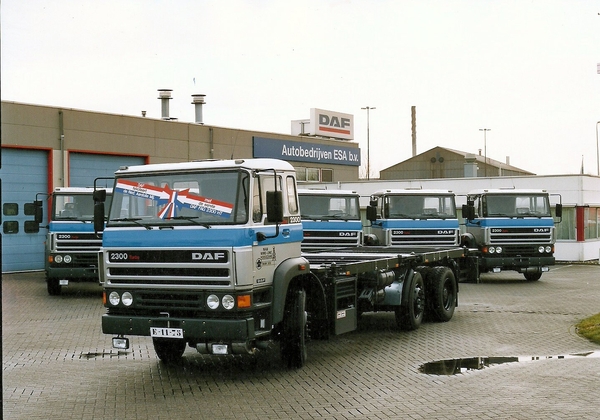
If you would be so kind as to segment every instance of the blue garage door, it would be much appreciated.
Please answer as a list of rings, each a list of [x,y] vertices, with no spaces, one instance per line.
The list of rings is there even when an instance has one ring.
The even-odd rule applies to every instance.
[[[46,229],[39,229],[38,233],[33,232],[36,226],[31,204],[35,199],[37,193],[48,193],[48,153],[44,151],[2,148],[1,165],[0,170],[2,201],[2,272],[8,272],[32,270],[39,270],[44,268],[44,244]],[[46,204],[46,195],[38,198]],[[45,216],[47,212],[46,206],[44,212]]]
[[[69,155],[69,184],[73,187],[89,187],[94,185],[95,178],[102,177],[113,177],[115,172],[122,166],[126,166],[141,165],[145,163],[145,159],[142,157],[93,154],[79,153],[71,152]],[[105,186],[110,186],[113,184],[106,185],[105,183],[98,185]]]

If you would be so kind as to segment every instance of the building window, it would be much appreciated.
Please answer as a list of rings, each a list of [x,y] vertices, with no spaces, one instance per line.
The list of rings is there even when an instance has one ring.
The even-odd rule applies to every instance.
[[[333,182],[333,170],[329,169],[321,169],[321,182]]]
[[[585,222],[586,226],[585,233],[585,238],[586,240],[590,239],[594,239],[598,238],[598,208],[595,207],[585,208]]]
[[[4,221],[3,226],[3,233],[6,234],[16,234],[19,232],[19,228],[18,223],[17,221]]]
[[[573,207],[563,207],[562,215],[562,219],[561,223],[556,224],[557,240],[576,240],[576,209]]]
[[[333,170],[331,169],[310,168],[304,167],[295,167],[297,181],[302,182],[333,182]]]
[[[3,215],[6,216],[17,216],[18,214],[18,204],[16,203],[4,203],[3,206]]]

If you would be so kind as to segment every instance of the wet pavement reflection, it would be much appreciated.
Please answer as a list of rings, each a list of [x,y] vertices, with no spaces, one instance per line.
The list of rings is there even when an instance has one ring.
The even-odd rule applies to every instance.
[[[464,373],[475,370],[480,370],[500,364],[556,359],[585,358],[600,358],[600,352],[596,351],[589,352],[557,356],[529,356],[507,357],[477,357],[454,359],[450,359],[435,361],[423,364],[419,368],[419,372],[426,374],[437,375],[455,375]]]

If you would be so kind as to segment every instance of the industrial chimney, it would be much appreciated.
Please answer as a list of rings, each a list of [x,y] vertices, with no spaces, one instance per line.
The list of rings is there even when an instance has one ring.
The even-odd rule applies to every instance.
[[[204,99],[206,95],[204,94],[193,94],[192,97],[192,104],[195,105],[195,123],[203,125],[203,119],[202,108],[205,103],[206,103]]]
[[[411,106],[411,121],[412,143],[412,157],[415,157],[417,154],[417,149],[416,128],[416,106]]]
[[[171,96],[172,89],[158,89],[159,95],[158,99],[162,100],[161,101],[161,118],[165,120],[170,120],[169,111],[169,100],[172,99]]]

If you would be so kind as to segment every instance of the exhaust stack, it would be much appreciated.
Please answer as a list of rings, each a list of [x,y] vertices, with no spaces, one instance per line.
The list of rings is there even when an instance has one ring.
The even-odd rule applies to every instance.
[[[205,94],[193,94],[192,97],[192,103],[195,107],[195,123],[203,125],[203,119],[202,108],[205,103]]]
[[[172,89],[158,89],[159,95],[158,99],[162,100],[161,101],[161,118],[164,120],[170,120],[169,111],[169,100],[172,99],[171,95]]]

